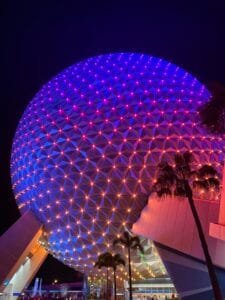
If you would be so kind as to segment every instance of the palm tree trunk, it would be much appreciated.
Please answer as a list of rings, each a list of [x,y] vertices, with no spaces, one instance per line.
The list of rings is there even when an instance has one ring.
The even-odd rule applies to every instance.
[[[116,278],[116,272],[115,268],[113,269],[114,275],[113,273],[114,277],[114,300],[117,300],[117,291]]]
[[[132,277],[131,264],[131,260],[130,247],[128,247],[128,260],[129,276],[129,299],[131,300],[133,299],[132,294]]]
[[[208,247],[203,230],[200,219],[199,218],[198,213],[193,200],[193,196],[192,191],[189,185],[189,183],[186,189],[189,203],[194,219],[197,229],[201,244],[204,253],[206,265],[207,266],[209,275],[213,290],[214,294],[215,300],[222,300],[224,299],[219,285],[214,266],[209,252]]]
[[[109,296],[108,298],[108,294],[109,290],[108,292],[109,288],[109,284],[108,271],[108,267],[106,273],[107,273],[107,277],[106,290],[106,299],[108,300]]]

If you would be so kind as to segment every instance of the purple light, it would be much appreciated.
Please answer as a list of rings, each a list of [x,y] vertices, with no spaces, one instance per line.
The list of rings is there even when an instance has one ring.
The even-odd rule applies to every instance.
[[[28,106],[20,122],[14,139],[11,163],[11,171],[13,187],[17,202],[23,212],[30,208],[43,223],[48,234],[47,247],[51,253],[65,263],[78,269],[85,265],[87,270],[91,269],[98,254],[107,250],[114,237],[135,222],[145,204],[154,180],[156,167],[162,158],[170,160],[174,153],[191,150],[196,164],[212,163],[221,171],[225,143],[222,138],[209,136],[200,125],[197,111],[200,104],[208,101],[210,95],[203,85],[182,69],[161,59],[149,56],[129,53],[120,53],[100,56],[88,59],[68,68],[48,82],[34,98]]]

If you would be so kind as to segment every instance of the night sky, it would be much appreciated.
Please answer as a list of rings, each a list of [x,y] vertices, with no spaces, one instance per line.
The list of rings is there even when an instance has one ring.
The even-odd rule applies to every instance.
[[[42,1],[13,1],[7,0],[0,9],[1,13],[0,22],[1,79],[0,156],[0,234],[4,232],[19,216],[11,188],[9,168],[10,152],[13,137],[19,120],[27,104],[44,83],[66,67],[88,57],[100,54],[120,51],[139,52],[164,58],[184,68],[206,84],[216,81],[225,84],[225,1],[210,0],[200,1],[133,1],[83,1],[50,0]],[[56,270],[61,268],[57,263],[48,261],[42,268],[54,265]]]

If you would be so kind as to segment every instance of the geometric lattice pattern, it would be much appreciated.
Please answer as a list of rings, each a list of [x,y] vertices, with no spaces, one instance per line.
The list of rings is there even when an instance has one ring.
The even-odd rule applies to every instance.
[[[76,268],[90,270],[98,254],[110,248],[113,239],[136,221],[147,200],[154,178],[157,165],[163,157],[170,159],[175,152],[191,150],[193,154],[195,164],[211,163],[220,170],[222,162],[225,143],[221,137],[209,135],[199,124],[198,107],[203,103],[209,100],[210,94],[200,82],[182,69],[166,61],[146,55],[127,53],[117,53],[90,58],[66,69],[43,86],[28,106],[20,122],[14,139],[11,162],[11,172],[13,187],[19,208],[24,211],[30,208],[44,224],[47,232],[47,247],[52,254],[67,264]]]

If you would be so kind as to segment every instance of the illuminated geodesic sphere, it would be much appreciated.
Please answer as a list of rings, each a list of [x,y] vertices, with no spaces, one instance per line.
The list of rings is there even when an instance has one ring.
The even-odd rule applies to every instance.
[[[90,269],[97,256],[111,246],[113,238],[135,221],[145,205],[154,177],[157,165],[163,157],[171,159],[175,153],[190,150],[194,154],[195,164],[213,163],[219,170],[223,159],[224,142],[221,137],[209,136],[199,124],[198,107],[209,99],[209,93],[201,83],[182,69],[164,60],[146,55],[127,53],[116,53],[87,59],[70,67],[52,79],[41,89],[28,106],[20,122],[14,139],[11,163],[11,171],[13,186],[18,205],[22,212],[30,208],[44,224],[48,235],[47,247],[51,253],[67,264],[78,268]]]

